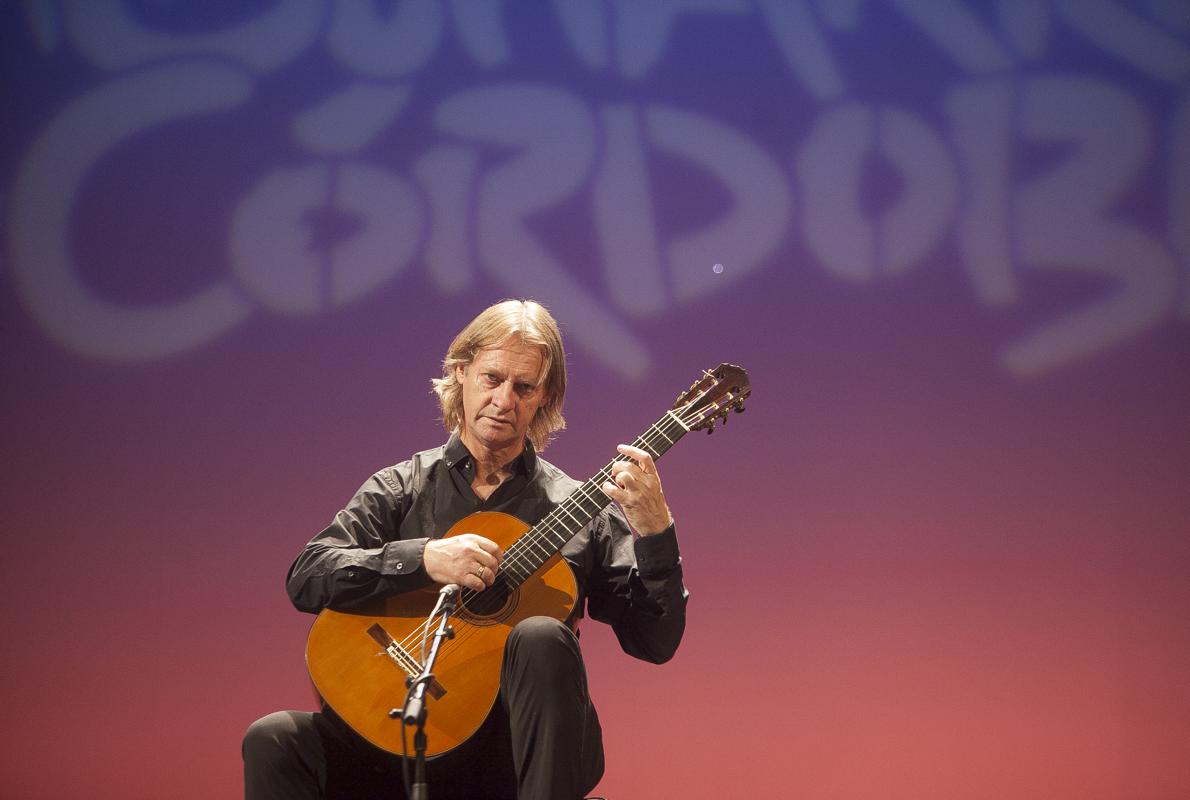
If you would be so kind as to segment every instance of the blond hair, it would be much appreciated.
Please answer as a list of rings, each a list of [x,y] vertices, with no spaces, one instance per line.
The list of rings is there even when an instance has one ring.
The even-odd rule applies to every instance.
[[[558,325],[545,307],[533,300],[505,300],[487,308],[471,321],[453,340],[442,362],[442,377],[432,380],[433,391],[438,397],[444,426],[448,431],[461,430],[464,421],[462,387],[457,375],[457,367],[466,368],[482,350],[498,346],[510,339],[540,348],[545,366],[545,376],[542,382],[544,399],[526,433],[537,451],[544,450],[554,433],[566,427],[562,410],[567,381],[565,354]]]

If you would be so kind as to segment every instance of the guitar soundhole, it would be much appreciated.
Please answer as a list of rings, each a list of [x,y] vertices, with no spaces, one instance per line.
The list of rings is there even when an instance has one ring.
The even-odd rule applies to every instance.
[[[499,581],[487,589],[464,600],[461,616],[476,625],[491,625],[499,623],[512,614],[518,604],[519,592],[510,589]]]

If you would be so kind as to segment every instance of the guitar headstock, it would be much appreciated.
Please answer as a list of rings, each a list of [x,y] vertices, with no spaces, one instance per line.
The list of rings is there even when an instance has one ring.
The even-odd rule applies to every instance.
[[[723,363],[713,370],[704,372],[703,376],[692,384],[689,390],[681,394],[672,408],[678,418],[688,431],[706,429],[708,433],[712,433],[717,422],[725,424],[730,412],[740,413],[744,411],[743,401],[750,396],[751,389],[746,370],[731,364]]]

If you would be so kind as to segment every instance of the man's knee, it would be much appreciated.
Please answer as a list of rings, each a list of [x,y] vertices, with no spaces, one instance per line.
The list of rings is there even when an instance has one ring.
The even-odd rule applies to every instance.
[[[516,625],[510,633],[505,649],[503,681],[508,689],[508,684],[516,682],[523,686],[533,686],[540,690],[547,690],[551,687],[573,691],[576,687],[585,692],[585,671],[576,637],[564,624],[552,618],[539,616],[526,619]]]
[[[292,757],[302,739],[307,735],[306,730],[311,725],[303,718],[311,715],[292,711],[280,711],[268,715],[252,723],[246,731],[242,744],[242,752],[245,762],[261,764],[283,761]]]
[[[576,656],[580,653],[574,633],[563,623],[551,617],[535,616],[521,621],[510,632],[507,644],[508,650],[554,653],[569,653]]]

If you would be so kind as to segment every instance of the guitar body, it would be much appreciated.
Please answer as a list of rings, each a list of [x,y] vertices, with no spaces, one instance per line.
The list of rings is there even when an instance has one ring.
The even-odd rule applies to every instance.
[[[430,587],[346,611],[327,609],[318,614],[308,637],[306,658],[310,676],[324,701],[359,734],[377,747],[399,755],[402,751],[401,722],[388,716],[391,709],[401,707],[406,694],[406,679],[420,672],[422,629],[438,598],[437,587]],[[518,622],[533,616],[548,616],[564,622],[573,612],[577,594],[576,580],[568,564],[556,553],[514,591],[501,591],[500,581],[483,593],[466,592],[450,623],[456,635],[442,644],[434,672],[436,683],[427,694],[427,756],[438,756],[456,747],[472,735],[484,721],[497,698],[504,645],[511,630]],[[444,536],[473,533],[492,540],[505,552],[530,527],[516,517],[496,512],[478,512],[458,521]]]

